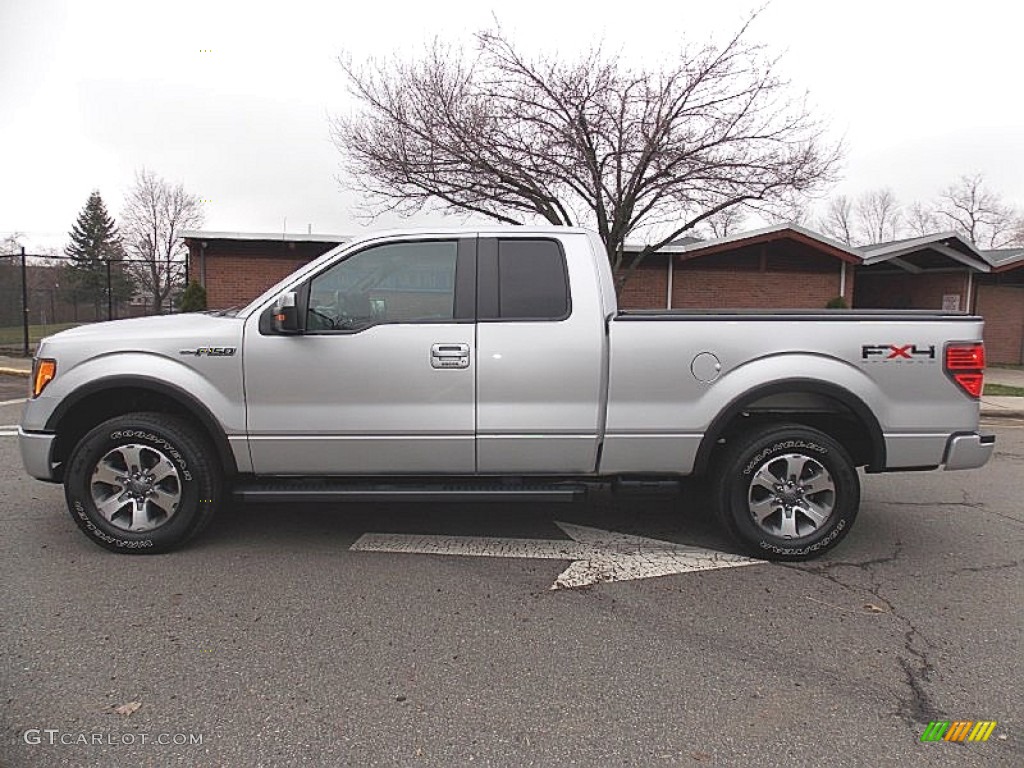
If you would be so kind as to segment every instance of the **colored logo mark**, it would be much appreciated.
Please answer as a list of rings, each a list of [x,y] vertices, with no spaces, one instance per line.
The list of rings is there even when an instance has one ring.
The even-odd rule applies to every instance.
[[[935,742],[939,741],[956,742],[980,742],[987,741],[997,725],[997,721],[931,721],[925,729],[920,738],[921,742]]]

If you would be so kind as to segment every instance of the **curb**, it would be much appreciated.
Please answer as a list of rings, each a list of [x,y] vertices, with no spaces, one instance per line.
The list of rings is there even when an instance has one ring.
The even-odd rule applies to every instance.
[[[999,410],[995,411],[981,411],[980,415],[982,419],[1003,420],[1019,420],[1024,419],[1024,410]]]
[[[16,368],[0,367],[0,375],[6,375],[23,377],[27,378],[31,376],[31,371]]]

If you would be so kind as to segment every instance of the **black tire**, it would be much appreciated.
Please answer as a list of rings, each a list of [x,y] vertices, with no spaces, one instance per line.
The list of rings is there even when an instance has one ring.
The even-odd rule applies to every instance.
[[[87,536],[99,545],[115,552],[141,554],[165,552],[182,545],[205,528],[222,501],[221,469],[207,440],[193,425],[178,417],[160,413],[131,413],[105,421],[85,435],[72,452],[65,475],[65,495],[72,518]],[[135,485],[129,478],[133,467],[142,475]],[[106,507],[109,519],[98,508],[98,503]],[[139,499],[137,504],[131,500],[134,493]],[[157,482],[150,480],[163,475]]]
[[[850,530],[856,518],[860,499],[860,485],[856,469],[847,452],[834,439],[815,429],[793,424],[778,424],[759,428],[748,434],[731,439],[716,463],[712,479],[712,491],[719,522],[730,536],[750,555],[771,560],[796,561],[816,557],[836,546]],[[793,478],[794,467],[802,476]]]

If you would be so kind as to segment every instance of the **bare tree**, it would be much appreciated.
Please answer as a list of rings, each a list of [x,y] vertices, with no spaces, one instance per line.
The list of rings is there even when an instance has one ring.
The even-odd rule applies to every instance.
[[[848,245],[860,245],[883,242],[901,237],[905,231],[903,209],[890,188],[869,190],[853,199],[845,195],[837,195],[830,199],[824,213],[818,220],[818,227],[825,234]]]
[[[706,230],[712,238],[724,238],[734,233],[742,227],[747,217],[747,213],[742,207],[734,206],[720,211],[708,217],[705,221]]]
[[[340,61],[360,109],[332,121],[332,137],[358,187],[372,199],[371,214],[392,210],[409,215],[430,206],[516,224],[539,220],[558,225],[586,224],[597,228],[612,264],[623,280],[648,254],[726,210],[741,206],[766,208],[805,194],[833,178],[840,154],[838,145],[830,144],[802,98],[796,97],[761,46],[745,42],[750,21],[724,45],[685,46],[676,59],[661,69],[637,68],[597,47],[574,59],[524,55],[500,28],[476,34],[477,50],[468,53],[435,41],[419,59],[372,59],[361,66],[344,57]],[[624,254],[625,239],[640,229],[652,240],[637,253]]]
[[[961,176],[958,182],[946,188],[940,195],[935,210],[935,217],[960,233],[976,245],[983,248],[998,248],[1013,244],[1018,234],[1015,229],[1018,224],[1020,213],[1004,202],[999,194],[987,188],[983,175],[977,174]]]
[[[187,192],[181,183],[173,184],[145,169],[136,172],[134,184],[127,194],[121,217],[121,228],[124,247],[130,258],[132,271],[138,283],[151,300],[153,311],[159,313],[175,287],[183,287],[185,247],[181,239],[182,230],[200,227],[204,218],[201,201],[198,197]]]
[[[854,208],[852,200],[844,195],[838,195],[831,198],[824,214],[818,221],[818,227],[823,233],[836,240],[849,245],[853,245],[855,240]]]
[[[924,236],[941,232],[943,225],[939,220],[934,209],[927,204],[916,201],[908,206],[905,220],[908,233],[917,236]]]
[[[856,208],[860,244],[878,243],[897,239],[902,234],[903,216],[901,206],[890,188],[867,191],[857,199]]]

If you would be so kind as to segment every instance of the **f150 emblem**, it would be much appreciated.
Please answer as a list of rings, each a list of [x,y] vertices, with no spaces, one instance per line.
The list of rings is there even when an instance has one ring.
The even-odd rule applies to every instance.
[[[936,360],[936,350],[934,345],[922,346],[915,344],[871,344],[862,346],[862,360],[866,361],[879,362],[894,360],[898,361],[907,360],[915,361]]]
[[[217,357],[228,356],[233,356],[236,351],[236,347],[200,347],[193,349],[181,349],[178,354],[185,355]]]

